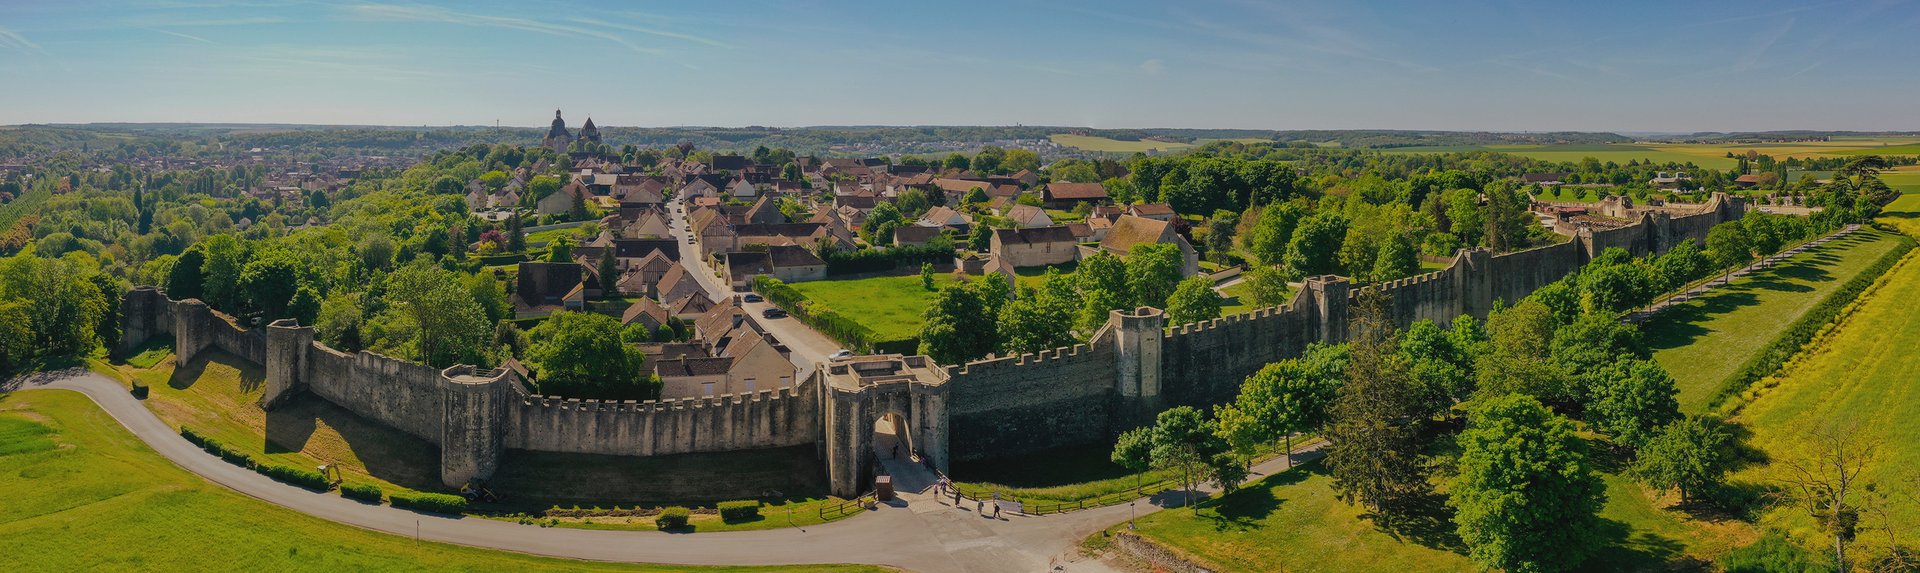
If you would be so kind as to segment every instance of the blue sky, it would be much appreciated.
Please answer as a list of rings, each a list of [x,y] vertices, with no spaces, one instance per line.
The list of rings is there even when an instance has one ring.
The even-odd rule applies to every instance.
[[[1125,1],[811,2],[807,1],[599,2],[583,0],[433,2],[221,0],[4,0],[0,13],[0,123],[142,121],[542,125],[561,107],[574,124],[590,114],[602,125],[1024,124],[1135,127],[1661,131],[1799,129],[1920,130],[1920,5],[1914,1],[1770,2],[1379,2]]]

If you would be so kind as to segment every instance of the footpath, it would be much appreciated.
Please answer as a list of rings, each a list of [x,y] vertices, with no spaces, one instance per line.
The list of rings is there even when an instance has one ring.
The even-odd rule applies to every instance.
[[[1717,288],[1727,286],[1732,280],[1747,276],[1762,269],[1770,268],[1780,261],[1819,247],[1827,243],[1854,233],[1862,227],[1858,224],[1848,224],[1841,229],[1822,237],[1805,242],[1770,256],[1755,261],[1749,264],[1658,301],[1648,307],[1630,313],[1622,320],[1634,324],[1639,324],[1667,309],[1693,300]]]

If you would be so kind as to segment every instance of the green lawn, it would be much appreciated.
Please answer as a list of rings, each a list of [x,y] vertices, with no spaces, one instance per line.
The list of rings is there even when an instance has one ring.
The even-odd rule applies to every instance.
[[[0,534],[0,550],[11,571],[369,571],[470,570],[569,571],[883,571],[874,567],[819,566],[744,568],[627,565],[555,559],[412,540],[328,522],[262,502],[202,480],[157,455],[81,394],[56,390],[30,390],[0,396],[0,476]]]
[[[1657,361],[1671,372],[1679,388],[1682,410],[1700,412],[1745,362],[1788,327],[1793,320],[1898,245],[1896,235],[1865,229],[1843,238],[1722,287],[1688,303],[1668,310],[1642,326]]]
[[[899,340],[918,336],[924,322],[922,316],[931,303],[935,293],[924,288],[919,274],[901,276],[885,276],[854,279],[832,279],[788,284],[816,303],[824,305],[874,330],[880,340]],[[1024,288],[1039,288],[1044,281],[1046,267],[1020,268],[1015,279],[1016,286]],[[943,288],[957,282],[951,273],[935,273],[935,288]],[[1056,266],[1063,273],[1070,274],[1074,268],[1073,264]],[[977,276],[968,280],[980,280]]]
[[[924,289],[920,275],[888,276],[846,280],[833,279],[789,284],[813,301],[826,306],[874,330],[878,340],[895,340],[917,337],[924,322],[922,316],[931,303],[935,292]],[[935,287],[939,288],[955,282],[951,273],[935,273]]]
[[[566,227],[551,229],[529,233],[525,236],[525,243],[530,247],[542,247],[562,236],[569,235],[574,235],[576,239],[584,239],[578,236],[579,228],[593,221],[587,221],[572,224]]]

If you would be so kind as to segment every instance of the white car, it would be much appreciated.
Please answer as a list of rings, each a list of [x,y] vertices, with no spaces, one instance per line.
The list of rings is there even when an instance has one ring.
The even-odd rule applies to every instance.
[[[841,349],[836,351],[829,356],[829,359],[839,359],[848,358],[854,356],[854,353],[846,349]]]

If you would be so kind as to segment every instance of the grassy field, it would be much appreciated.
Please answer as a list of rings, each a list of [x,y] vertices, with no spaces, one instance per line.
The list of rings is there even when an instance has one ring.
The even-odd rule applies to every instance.
[[[1194,146],[1187,143],[1152,141],[1145,140],[1133,141],[1125,141],[1102,137],[1064,134],[1053,134],[1049,138],[1057,144],[1087,151],[1118,153],[1126,153],[1147,152],[1154,149],[1163,152],[1182,150]]]
[[[1810,434],[1836,428],[1856,430],[1857,443],[1879,442],[1860,480],[1887,490],[1894,529],[1904,540],[1920,533],[1920,506],[1909,496],[1917,494],[1913,468],[1920,467],[1920,426],[1911,422],[1920,416],[1920,355],[1912,351],[1920,342],[1920,304],[1920,266],[1912,256],[1885,276],[1881,283],[1864,295],[1852,315],[1842,321],[1812,352],[1804,354],[1778,376],[1761,382],[1757,395],[1735,418],[1752,430],[1748,443],[1772,461],[1810,454]],[[1781,508],[1768,516],[1802,542],[1817,548],[1821,542],[1813,523],[1801,512]],[[1736,481],[1774,485],[1787,471],[1777,463],[1750,468],[1733,476]],[[1885,537],[1878,533],[1860,536],[1868,544],[1879,544]],[[1863,527],[1884,527],[1876,517]]]
[[[1909,194],[1920,193],[1920,167],[1914,167],[1910,166],[1882,173],[1879,177],[1891,187]]]
[[[1782,332],[1792,321],[1897,245],[1897,236],[1865,228],[1848,237],[1831,242],[1817,250],[1795,256],[1774,267],[1752,274],[1685,304],[1670,309],[1642,326],[1657,361],[1671,372],[1680,390],[1679,400],[1685,411],[1699,412],[1745,362]]]
[[[264,375],[259,367],[231,355],[213,351],[178,369],[173,355],[153,347],[115,368],[115,374],[144,382],[150,387],[146,405],[170,425],[191,427],[264,461],[309,468],[326,462],[338,466],[347,482],[376,484],[386,490],[446,491],[439,481],[438,448],[424,440],[364,418],[308,393],[268,412],[257,407]],[[825,470],[808,447],[640,458],[511,450],[490,486],[504,497],[501,503],[480,510],[534,513],[553,507],[655,507],[678,504],[697,505],[732,499],[765,498],[780,514],[792,509],[800,525],[819,523],[818,506],[839,501],[826,496]],[[764,529],[788,526],[786,520],[725,523],[713,514],[697,514],[692,521],[696,530]],[[651,518],[613,520],[601,517],[600,522],[619,521],[634,528],[651,529]],[[133,364],[150,358],[155,364],[148,369]]]
[[[1429,500],[1430,510],[1384,529],[1361,509],[1337,499],[1325,468],[1317,462],[1292,471],[1275,474],[1222,499],[1202,503],[1197,512],[1181,509],[1163,510],[1138,520],[1137,532],[1218,570],[1232,572],[1302,571],[1464,571],[1478,569],[1467,558],[1441,494]],[[1654,497],[1635,481],[1614,471],[1602,471],[1608,498],[1602,510],[1600,534],[1611,542],[1582,567],[1590,571],[1636,571],[1689,569],[1733,547],[1749,543],[1758,533],[1742,522],[1702,519],[1666,508],[1673,500]],[[1125,523],[1109,529],[1109,534],[1126,530]]]
[[[813,301],[825,305],[875,331],[880,340],[895,340],[918,336],[924,322],[922,316],[932,302],[935,292],[925,289],[918,274],[900,276],[884,276],[853,279],[833,279],[789,284]],[[1044,281],[1045,267],[1019,268],[1015,282],[1018,287],[1039,288]],[[951,273],[936,273],[935,288],[943,288],[958,282]],[[1070,274],[1073,269],[1071,265],[1062,265],[1061,272]]]
[[[258,501],[200,479],[155,454],[81,394],[55,390],[34,390],[0,395],[0,476],[0,500],[0,550],[11,571],[394,571],[409,570],[630,571],[883,571],[873,567],[820,567],[716,568],[628,565],[554,559],[412,540],[331,523]]]
[[[1221,309],[1221,316],[1227,316],[1254,310],[1259,307],[1252,300],[1250,290],[1251,286],[1245,280],[1217,290],[1226,298]],[[1287,298],[1293,297],[1293,290],[1289,287]]]
[[[832,280],[791,283],[792,287],[804,294],[809,298],[861,323],[876,332],[879,340],[895,340],[918,336],[924,322],[922,316],[933,300],[934,292],[924,288],[918,274],[906,276],[887,276],[845,280]],[[951,273],[936,273],[936,289],[955,282]]]

